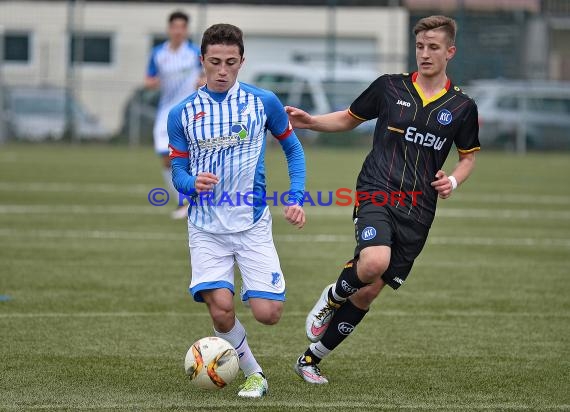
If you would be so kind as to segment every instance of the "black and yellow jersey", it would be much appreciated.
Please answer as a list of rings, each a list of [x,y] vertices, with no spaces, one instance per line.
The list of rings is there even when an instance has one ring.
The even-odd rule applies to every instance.
[[[427,100],[416,82],[417,72],[410,74],[384,75],[375,80],[350,106],[349,113],[359,120],[369,120],[377,118],[372,149],[365,160],[357,181],[357,191],[370,192],[380,191],[384,193],[407,193],[411,196],[400,203],[396,202],[393,207],[430,227],[434,217],[437,200],[437,193],[430,184],[435,178],[436,172],[442,168],[453,144],[461,154],[480,150],[478,135],[478,115],[476,103],[448,80],[445,88]],[[416,192],[416,202],[412,202],[411,192]]]

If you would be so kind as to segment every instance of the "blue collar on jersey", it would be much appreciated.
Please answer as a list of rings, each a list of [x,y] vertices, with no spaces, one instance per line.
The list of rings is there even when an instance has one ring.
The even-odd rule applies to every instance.
[[[207,86],[204,86],[204,90],[217,102],[219,103],[223,101],[226,96],[228,92],[229,91],[223,92],[215,92],[208,89]]]

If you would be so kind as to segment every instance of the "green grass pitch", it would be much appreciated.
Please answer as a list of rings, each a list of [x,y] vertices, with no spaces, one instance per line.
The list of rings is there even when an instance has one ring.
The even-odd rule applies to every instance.
[[[333,281],[354,249],[350,207],[307,207],[308,225],[300,231],[285,223],[280,208],[272,208],[275,240],[287,282],[287,301],[281,323],[271,327],[258,324],[236,298],[238,315],[248,331],[250,344],[269,380],[270,392],[264,400],[243,400],[235,396],[242,377],[222,391],[206,392],[192,387],[182,369],[185,352],[194,340],[213,333],[205,305],[194,303],[188,293],[189,271],[185,221],[171,221],[169,214],[173,207],[152,207],[147,200],[148,190],[161,186],[160,163],[151,149],[81,145],[10,145],[0,146],[0,410],[193,410],[208,411],[357,410],[569,410],[570,406],[570,154],[532,154],[525,156],[480,152],[474,176],[448,200],[442,201],[426,246],[404,287],[398,293],[385,289],[355,333],[321,364],[331,384],[319,387],[309,386],[294,374],[292,364],[308,343],[304,335],[304,318],[325,285]],[[312,147],[307,148],[308,188],[312,193],[344,187],[352,189],[366,149],[327,149]],[[282,152],[272,144],[267,153],[268,191],[285,190],[288,181]],[[447,167],[448,172],[456,160],[454,154]]]

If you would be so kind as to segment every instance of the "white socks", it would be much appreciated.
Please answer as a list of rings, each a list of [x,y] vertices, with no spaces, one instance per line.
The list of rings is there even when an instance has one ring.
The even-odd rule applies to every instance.
[[[234,327],[229,332],[225,333],[217,332],[214,327],[214,332],[216,336],[224,339],[230,343],[236,350],[238,354],[240,368],[246,377],[254,373],[262,373],[262,369],[255,359],[247,342],[246,333],[244,328],[236,316]]]
[[[322,359],[326,357],[331,351],[332,350],[327,349],[319,340],[318,342],[310,344],[309,348],[312,353],[320,359]]]

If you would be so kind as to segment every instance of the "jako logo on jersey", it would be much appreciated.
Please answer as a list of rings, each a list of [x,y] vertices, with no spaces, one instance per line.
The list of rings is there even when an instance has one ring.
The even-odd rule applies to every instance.
[[[441,138],[430,133],[423,134],[415,131],[418,130],[414,127],[411,126],[406,129],[405,138],[407,140],[414,143],[417,143],[426,147],[431,147],[433,146],[435,150],[441,150],[442,147],[446,140],[446,137],[442,140]]]
[[[450,111],[446,109],[443,109],[438,112],[437,117],[438,122],[443,125],[447,125],[451,123],[452,119],[452,115]]]
[[[401,105],[407,107],[411,107],[411,103],[406,101],[404,101],[400,99],[399,99],[396,104],[399,105]]]
[[[376,235],[376,230],[374,227],[370,227],[370,226],[363,229],[361,236],[362,239],[366,241],[373,239]]]
[[[198,120],[206,115],[206,113],[202,111],[200,112],[195,114],[193,119],[196,121],[197,120]]]
[[[338,331],[343,335],[348,335],[354,330],[354,326],[346,322],[341,322],[338,326]]]

